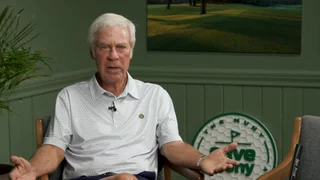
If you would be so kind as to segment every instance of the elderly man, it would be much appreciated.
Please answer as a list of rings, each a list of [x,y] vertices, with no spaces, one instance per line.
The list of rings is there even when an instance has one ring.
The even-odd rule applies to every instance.
[[[63,179],[155,179],[157,171],[157,150],[160,149],[161,154],[174,164],[200,170],[204,173],[211,175],[221,172],[239,164],[239,162],[226,157],[226,153],[236,148],[238,144],[232,143],[225,147],[217,150],[206,156],[191,146],[183,142],[179,134],[176,117],[172,101],[168,93],[158,85],[143,82],[132,78],[128,72],[129,65],[131,60],[135,43],[135,26],[131,21],[119,15],[108,13],[100,16],[93,22],[89,30],[88,40],[91,57],[95,61],[98,71],[90,80],[72,85],[63,89],[57,96],[55,111],[55,116],[44,140],[43,146],[36,151],[32,158],[28,161],[20,157],[12,156],[11,160],[16,166],[10,174],[11,179],[32,179],[55,170],[65,157],[67,163],[64,168]]]

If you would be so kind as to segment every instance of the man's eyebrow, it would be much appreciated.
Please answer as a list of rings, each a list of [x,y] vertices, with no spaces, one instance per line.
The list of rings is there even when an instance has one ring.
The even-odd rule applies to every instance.
[[[96,46],[105,46],[110,45],[108,43],[100,42],[96,42]]]
[[[119,42],[121,43],[117,43],[116,45],[125,46],[129,45],[129,43],[123,42]]]

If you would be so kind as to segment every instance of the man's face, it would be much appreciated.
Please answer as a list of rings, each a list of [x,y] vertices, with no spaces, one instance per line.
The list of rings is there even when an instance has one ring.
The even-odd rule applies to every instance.
[[[130,37],[128,29],[117,25],[110,27],[106,27],[100,31],[97,32],[95,37],[94,52],[92,53],[92,57],[96,62],[97,67],[102,80],[102,84],[116,84],[126,82],[127,74],[126,74],[129,67],[130,61],[132,57],[131,51],[130,40],[129,42]]]

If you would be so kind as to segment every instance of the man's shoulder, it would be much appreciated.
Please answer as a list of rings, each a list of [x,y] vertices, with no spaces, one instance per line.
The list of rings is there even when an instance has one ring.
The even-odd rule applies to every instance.
[[[139,80],[135,79],[135,83],[138,90],[143,97],[155,96],[160,98],[161,97],[167,96],[168,92],[161,86],[158,84],[150,82],[146,82]]]
[[[149,82],[146,82],[136,79],[134,79],[135,83],[139,89],[143,89],[154,90],[165,90],[158,84],[153,83]]]
[[[90,90],[89,89],[89,81],[80,81],[82,82],[77,82],[73,84],[66,86],[60,91],[60,95],[62,93],[76,93],[86,91]]]

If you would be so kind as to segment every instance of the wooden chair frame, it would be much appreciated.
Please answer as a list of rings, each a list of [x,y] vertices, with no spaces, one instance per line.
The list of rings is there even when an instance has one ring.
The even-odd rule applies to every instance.
[[[286,156],[280,164],[275,168],[269,171],[258,178],[257,180],[281,180],[289,176],[290,175],[291,167],[293,162],[293,158],[296,144],[298,144],[300,140],[301,124],[301,118],[299,117],[297,117],[294,122],[294,126],[291,143],[289,151]]]
[[[198,171],[196,170],[180,167],[175,165],[171,163],[166,159],[164,159],[164,179],[167,180],[171,180],[171,169],[178,173],[179,174],[190,180],[204,180],[204,175]],[[43,120],[41,119],[36,119],[36,142],[37,148],[40,148],[42,146],[43,142],[44,133],[46,133],[43,130]],[[49,180],[49,179],[48,175],[44,175],[39,178],[41,180]]]

